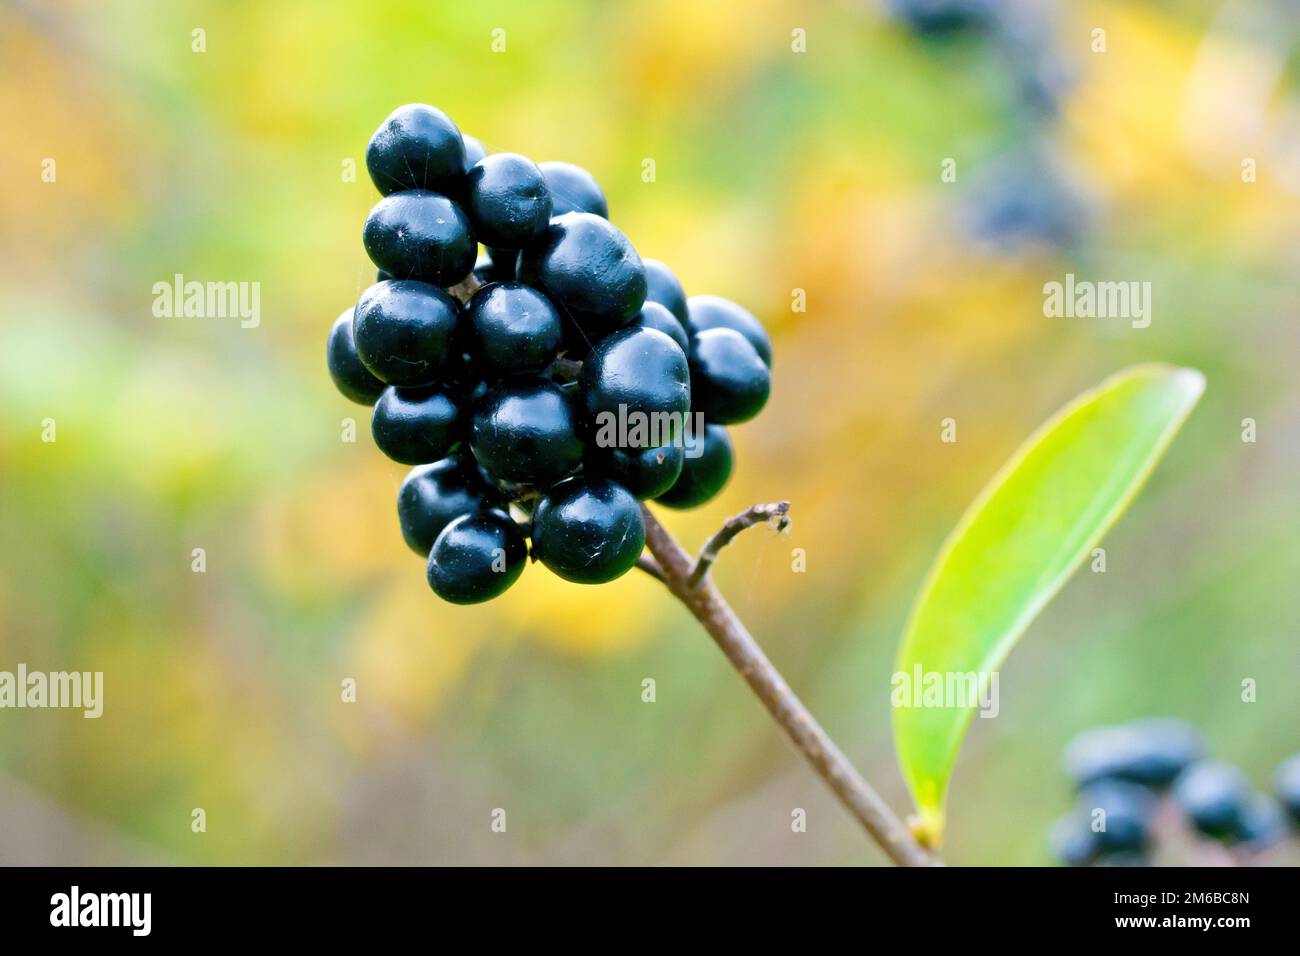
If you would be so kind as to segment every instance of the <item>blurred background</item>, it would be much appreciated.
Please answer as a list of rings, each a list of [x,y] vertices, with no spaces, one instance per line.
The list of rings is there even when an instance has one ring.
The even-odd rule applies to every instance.
[[[1148,714],[1184,717],[1259,787],[1300,743],[1300,535],[1300,18],[1293,2],[871,2],[527,2],[6,0],[0,4],[0,669],[103,670],[105,713],[0,710],[0,863],[335,863],[870,864],[884,861],[792,751],[702,630],[644,574],[585,589],[532,566],[502,600],[472,609],[440,604],[398,531],[393,501],[404,470],[372,448],[366,410],[339,397],[325,372],[329,324],[373,279],[359,230],[376,196],[364,170],[365,142],[392,107],[416,100],[437,105],[489,147],[582,164],[604,185],[613,219],[644,255],[666,260],[691,292],[729,295],[761,316],[775,337],[774,395],[763,416],[735,430],[738,471],[721,497],[665,522],[692,550],[728,515],[757,500],[792,499],[793,533],[749,532],[723,557],[715,578],[778,666],[844,749],[901,813],[909,806],[890,746],[888,688],[900,629],[926,566],[965,506],[1036,424],[1076,393],[1131,362],[1160,359],[1204,369],[1208,393],[1144,493],[1106,540],[1107,573],[1081,572],[1035,624],[1001,673],[1001,717],[974,722],[952,783],[947,859],[956,864],[1048,864],[1047,825],[1071,804],[1059,752],[1078,729]],[[1152,282],[1152,323],[1044,317],[1043,283],[1077,279]],[[154,318],[152,285],[179,272],[194,281],[260,282],[262,320]],[[940,442],[942,419],[957,420],[958,442]],[[807,833],[791,832],[792,809],[807,810]],[[507,810],[507,833],[490,830],[493,809]],[[206,810],[207,832],[191,832],[194,807]],[[806,573],[792,572],[791,549],[805,549]],[[657,702],[641,702],[643,679],[656,680]],[[1242,442],[1243,418],[1257,422],[1257,442]]]

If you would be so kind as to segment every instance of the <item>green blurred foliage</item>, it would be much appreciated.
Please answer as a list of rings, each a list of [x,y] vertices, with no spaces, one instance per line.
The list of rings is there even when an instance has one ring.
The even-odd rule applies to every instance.
[[[1003,670],[1001,719],[978,722],[957,766],[946,856],[955,863],[1046,863],[1045,827],[1069,802],[1058,753],[1075,730],[1146,713],[1185,716],[1262,786],[1279,758],[1299,747],[1293,700],[1300,659],[1297,337],[1297,75],[1284,30],[1205,11],[1205,4],[1092,2],[1062,5],[1033,49],[1064,81],[1055,111],[1026,102],[1025,69],[994,36],[921,41],[870,2],[564,2],[16,2],[0,7],[0,295],[0,666],[105,671],[105,714],[0,711],[0,852],[16,861],[880,863],[881,858],[804,768],[695,624],[643,575],[587,590],[533,567],[500,603],[470,610],[439,605],[396,529],[393,500],[403,472],[372,449],[365,410],[337,396],[323,368],[324,333],[373,276],[358,237],[373,196],[362,162],[368,134],[396,104],[433,102],[491,147],[580,163],[604,184],[613,216],[643,254],[670,262],[690,291],[732,295],[766,320],[776,340],[774,395],[765,414],[737,431],[738,473],[719,500],[668,523],[689,546],[753,500],[793,499],[793,535],[750,534],[725,555],[716,576],[790,682],[896,808],[907,804],[889,747],[888,683],[904,615],[927,563],[971,497],[1036,424],[1069,397],[1123,365],[1154,359],[1203,368],[1210,384],[1201,408],[1142,497],[1107,540],[1108,573],[1080,575],[1036,624]],[[1042,285],[1064,276],[1153,282],[1153,325],[1043,318]],[[260,282],[262,323],[153,317],[151,287],[178,272],[191,279]],[[1061,199],[1066,235],[1030,243],[977,233],[971,223],[1032,218],[1021,198]],[[489,832],[492,808],[508,809],[508,835]],[[808,810],[808,833],[790,833],[791,808]],[[1090,29],[1106,27],[1107,53],[1090,52]],[[191,808],[206,808],[208,833],[190,832]],[[938,441],[945,417],[958,420],[958,443]],[[357,679],[358,703],[340,702],[340,681]],[[1258,182],[1241,182],[1242,157],[1258,160]],[[1258,680],[1258,702],[1241,703],[1240,681]],[[1258,421],[1258,443],[1239,440],[1244,417]],[[807,573],[791,573],[793,547],[807,550]],[[1061,186],[1031,192],[1025,169]],[[791,312],[792,289],[807,290],[808,312]],[[207,573],[190,571],[195,547],[207,549]],[[645,677],[657,680],[657,703],[640,702]],[[794,28],[807,30],[807,53],[791,52]],[[347,417],[359,424],[356,444],[339,440]],[[946,157],[956,158],[957,182],[939,180]],[[506,29],[506,52],[491,52],[493,29]]]

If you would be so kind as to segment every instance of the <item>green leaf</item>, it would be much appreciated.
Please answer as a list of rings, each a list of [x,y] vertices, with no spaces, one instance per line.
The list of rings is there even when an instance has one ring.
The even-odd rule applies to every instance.
[[[956,755],[979,701],[949,697],[936,706],[903,706],[918,700],[911,693],[918,674],[933,681],[971,674],[986,682],[995,673],[1019,637],[1128,506],[1201,396],[1205,377],[1196,370],[1151,364],[1131,367],[1079,396],[1039,427],[972,503],[937,556],[915,605],[900,648],[892,698],[895,741],[900,763],[920,814],[914,823],[919,840],[936,846],[942,838],[946,790]]]

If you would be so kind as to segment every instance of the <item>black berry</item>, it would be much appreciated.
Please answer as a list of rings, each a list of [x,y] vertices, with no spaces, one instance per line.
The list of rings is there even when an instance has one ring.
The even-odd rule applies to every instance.
[[[350,400],[365,405],[373,405],[385,387],[384,383],[375,377],[363,364],[357,354],[353,326],[354,309],[348,309],[337,318],[330,331],[327,344],[327,363],[330,376],[340,393]]]
[[[571,212],[586,212],[608,219],[608,208],[604,194],[592,175],[578,166],[566,162],[551,161],[541,163],[539,167],[543,173],[552,196],[552,216],[559,216]]]
[[[461,438],[458,422],[461,410],[455,398],[439,387],[402,388],[389,386],[375,404],[371,422],[373,440],[382,452],[395,461],[410,465],[432,462],[444,458]]]
[[[673,314],[684,330],[689,329],[689,313],[687,301],[682,285],[671,270],[660,260],[645,258],[643,262],[647,277],[647,300],[661,304]]]
[[[673,487],[681,473],[684,460],[684,447],[679,440],[654,448],[632,448],[604,447],[594,444],[588,449],[588,470],[614,481],[625,488],[637,498],[643,500],[655,498],[663,494]]]
[[[475,292],[466,309],[467,326],[473,339],[472,348],[483,369],[498,377],[516,373],[541,371],[553,361],[562,343],[563,331],[559,314],[545,296],[530,287],[512,281],[489,284]]]
[[[753,314],[730,300],[714,295],[699,295],[688,298],[689,319],[691,331],[696,333],[713,328],[730,328],[738,332],[750,341],[766,365],[770,367],[772,363],[772,347],[767,332]]]
[[[592,423],[598,427],[611,416],[616,423],[620,419],[636,423],[629,415],[638,416],[647,428],[660,420],[652,417],[666,414],[678,418],[691,409],[690,375],[686,356],[674,341],[663,333],[649,328],[635,327],[621,330],[596,343],[583,364],[581,379],[584,407]],[[646,443],[633,442],[632,446],[647,447],[660,441]]]
[[[1149,791],[1139,785],[1119,780],[1104,780],[1088,787],[1080,793],[1079,803],[1096,835],[1097,845],[1102,852],[1139,851],[1144,850],[1149,840],[1151,821],[1154,810],[1154,801]]]
[[[405,386],[422,385],[432,383],[453,359],[460,318],[460,305],[442,290],[425,283],[409,280],[389,280],[373,285],[364,292],[356,307],[353,328],[357,353],[365,367],[377,378],[389,384]]]
[[[422,104],[408,104],[393,111],[382,123],[369,142],[366,153],[366,162],[373,182],[382,195],[406,190],[440,189],[450,187],[462,176],[465,168],[465,148],[460,132],[452,121],[441,110]]]
[[[1288,758],[1278,767],[1275,777],[1275,788],[1278,797],[1296,822],[1300,824],[1300,752]]]
[[[1239,770],[1221,762],[1206,760],[1191,765],[1176,779],[1173,790],[1174,800],[1190,821],[1201,832],[1214,837],[1228,837],[1240,829],[1244,810],[1250,791],[1248,783]]]
[[[1119,726],[1094,728],[1079,735],[1066,748],[1066,770],[1079,786],[1110,778],[1125,780],[1156,788],[1168,786],[1184,768],[1205,754],[1204,743],[1199,733],[1184,722],[1167,718],[1147,718]]]
[[[703,435],[693,434],[685,444],[685,452],[681,474],[670,490],[654,499],[660,503],[675,508],[692,508],[707,502],[719,492],[729,479],[733,464],[733,452],[730,438],[725,428],[719,425],[708,424]]]
[[[519,264],[519,279],[543,291],[572,318],[592,341],[629,322],[644,303],[646,290],[646,276],[639,257],[626,236],[606,220],[594,214],[575,211],[553,219],[541,238],[523,250]]]
[[[501,152],[484,157],[469,171],[467,209],[475,236],[480,242],[497,249],[518,249],[542,234],[548,225],[552,209],[551,195],[541,171],[530,159],[515,153]]]
[[[691,392],[694,408],[703,413],[708,420],[722,424],[733,424],[746,421],[757,415],[765,405],[770,391],[770,374],[768,368],[750,342],[733,329],[719,327],[698,332],[694,338],[690,359]]]
[[[472,604],[490,600],[505,592],[520,577],[527,559],[527,546],[521,530],[504,512],[497,510],[482,510],[454,519],[440,532],[431,549],[427,567],[427,578],[431,588],[442,599],[454,604]]]
[[[576,583],[597,584],[613,580],[630,570],[643,550],[645,538],[643,517],[637,499],[625,489],[610,480],[580,476],[560,483],[538,502],[533,514],[532,538],[534,555],[560,577]]]
[[[465,159],[463,168],[466,174],[479,161],[488,155],[488,151],[476,137],[461,133],[464,146]]]
[[[397,495],[397,508],[401,532],[406,543],[418,554],[427,557],[436,537],[452,520],[486,506],[498,506],[502,504],[493,490],[489,488],[472,461],[462,456],[452,456],[433,463],[417,466],[404,479]]]
[[[579,434],[577,417],[570,397],[555,384],[539,379],[522,378],[507,381],[490,391],[476,407],[470,437],[470,446],[475,457],[494,479],[524,485],[547,485],[571,473],[581,462],[584,446]]]
[[[666,307],[658,302],[647,300],[630,323],[631,326],[655,329],[669,336],[685,354],[689,353],[690,347],[689,339],[683,327]]]
[[[439,286],[451,286],[463,280],[474,267],[477,249],[467,217],[457,204],[445,196],[435,192],[414,190],[386,196],[374,206],[364,226],[363,241],[366,251],[376,266],[397,277],[426,281]]]

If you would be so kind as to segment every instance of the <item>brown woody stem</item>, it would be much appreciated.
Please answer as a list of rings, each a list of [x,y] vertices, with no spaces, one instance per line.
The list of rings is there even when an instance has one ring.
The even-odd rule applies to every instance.
[[[938,865],[938,860],[916,842],[910,831],[847,759],[804,706],[706,575],[718,551],[743,529],[775,515],[784,516],[789,504],[757,506],[732,520],[710,540],[696,563],[643,505],[647,547],[664,584],[698,620],[806,760],[846,808],[895,864],[910,866]]]

